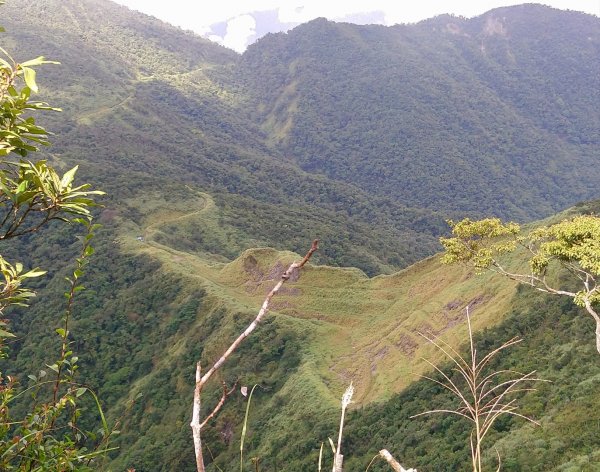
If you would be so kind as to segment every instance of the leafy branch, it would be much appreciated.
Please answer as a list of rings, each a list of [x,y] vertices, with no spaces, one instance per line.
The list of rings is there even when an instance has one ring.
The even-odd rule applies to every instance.
[[[90,243],[99,225],[92,224],[91,219],[81,219],[75,220],[87,229],[80,255],[76,260],[76,266],[71,276],[66,278],[70,288],[65,294],[66,306],[62,327],[56,330],[61,340],[61,348],[58,360],[46,367],[56,374],[53,380],[44,380],[48,372],[41,370],[38,376],[32,375],[28,376],[35,384],[19,393],[14,394],[15,380],[8,376],[8,383],[0,388],[0,469],[5,470],[62,470],[77,468],[77,470],[90,470],[93,459],[110,451],[110,437],[117,433],[108,426],[99,400],[95,393],[86,386],[82,385],[75,380],[75,375],[78,368],[78,358],[73,352],[69,328],[76,294],[84,289],[81,280],[89,258],[95,252]],[[95,438],[95,433],[82,431],[76,424],[81,414],[81,408],[77,406],[78,399],[88,392],[93,398],[102,422],[101,438],[91,452],[83,445],[91,438]],[[36,404],[23,421],[10,421],[9,408],[13,401],[28,391],[32,391],[34,400],[42,393],[46,392],[45,386],[52,386],[48,393],[49,399]],[[8,440],[3,439],[13,429],[12,439]],[[66,417],[62,414],[66,411],[71,413]]]
[[[446,263],[465,263],[474,267],[478,273],[488,270],[498,273],[519,283],[531,286],[540,292],[571,297],[575,304],[585,309],[595,322],[596,349],[600,354],[600,313],[598,309],[600,302],[600,217],[592,215],[580,215],[549,226],[539,227],[524,236],[517,223],[502,223],[498,218],[490,218],[477,221],[466,219],[456,223],[449,221],[454,237],[439,239],[446,251],[442,260]],[[525,253],[529,267],[529,272],[510,271],[501,260],[502,255],[517,251],[519,249]],[[578,282],[580,290],[574,291],[558,285],[550,277],[553,268],[558,268],[570,273]]]
[[[32,111],[46,110],[59,111],[58,107],[54,108],[43,102],[31,101],[31,92],[38,93],[38,86],[36,80],[36,71],[34,67],[45,64],[59,64],[54,61],[48,61],[43,56],[18,64],[7,51],[0,46],[0,157],[6,156],[13,151],[25,158],[29,152],[38,151],[37,145],[49,145],[47,131],[42,127],[36,125],[34,117],[27,114]]]

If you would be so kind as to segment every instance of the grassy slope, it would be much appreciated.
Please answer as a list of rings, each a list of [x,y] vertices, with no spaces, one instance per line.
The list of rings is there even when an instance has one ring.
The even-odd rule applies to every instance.
[[[574,429],[587,422],[584,412],[595,402],[586,386],[595,382],[594,367],[578,366],[577,375],[568,378],[563,366],[572,364],[572,349],[593,363],[594,350],[587,319],[566,300],[543,297],[521,290],[517,296],[516,286],[503,278],[489,275],[477,276],[459,267],[442,266],[435,256],[395,274],[368,278],[358,270],[309,265],[298,281],[290,282],[274,301],[267,321],[287,332],[291,339],[301,339],[296,364],[287,368],[277,383],[267,379],[269,369],[257,376],[244,370],[228,373],[258,346],[269,349],[273,338],[260,327],[248,342],[256,343],[225,367],[224,377],[265,386],[255,396],[247,445],[248,457],[261,456],[266,470],[300,470],[315,463],[319,441],[334,435],[339,397],[351,379],[357,387],[355,408],[363,406],[350,419],[347,451],[351,466],[364,468],[377,447],[388,447],[425,470],[438,470],[445,466],[459,469],[466,461],[464,424],[430,419],[423,424],[436,433],[420,447],[415,443],[420,425],[407,417],[448,399],[422,381],[414,382],[429,369],[423,358],[439,363],[445,360],[419,336],[418,331],[439,336],[455,348],[462,346],[466,335],[462,311],[469,304],[475,325],[483,350],[516,334],[526,338],[525,345],[499,362],[519,370],[536,369],[558,384],[525,398],[526,409],[544,422],[545,428],[539,432],[515,422],[501,423],[503,431],[511,430],[514,436],[495,432],[490,441],[501,450],[509,471],[535,463],[515,443],[529,444],[552,457],[537,461],[550,467],[594,460],[587,452],[595,440],[587,438],[583,448],[573,442]],[[195,223],[218,232],[216,208],[208,195],[199,193],[195,211],[188,213],[169,206],[170,215],[154,200],[141,227],[126,227],[119,240],[125,253],[142,254],[160,262],[163,277],[176,273],[186,287],[201,287],[216,304],[230,312],[244,314],[220,327],[222,333],[205,344],[202,358],[205,365],[218,356],[230,341],[255,315],[265,295],[288,264],[299,256],[267,248],[248,250],[233,262],[220,262],[212,256],[178,250],[156,241],[174,218],[184,227]],[[207,433],[207,441],[222,468],[236,460],[243,399],[233,397],[231,406]],[[205,320],[198,319],[170,341],[172,354],[160,359],[148,376],[137,381],[129,396],[156,381],[156,372],[186,360],[190,372],[193,366],[187,347],[194,343]],[[189,409],[190,385],[177,389],[184,398],[177,398],[184,417]],[[566,388],[578,391],[578,405],[567,407]],[[543,221],[547,224],[588,208],[584,205]],[[115,464],[140,466],[127,452]],[[575,332],[582,345],[576,348],[568,330]],[[393,433],[396,422],[408,438]],[[184,470],[181,461],[168,470]],[[269,363],[288,362],[283,358],[269,359]],[[225,431],[233,436],[223,445]],[[139,234],[146,235],[143,242],[136,239]],[[409,393],[397,395],[409,386]]]
[[[283,294],[274,300],[273,312],[223,370],[223,378],[231,385],[235,379],[246,385],[260,384],[252,410],[246,457],[261,456],[267,470],[303,470],[315,463],[319,441],[335,434],[338,399],[351,376],[357,385],[357,406],[366,406],[350,418],[347,452],[350,464],[364,468],[374,448],[385,446],[425,470],[441,470],[431,464],[465,464],[464,426],[429,421],[422,427],[406,417],[441,401],[431,389],[410,385],[407,396],[395,395],[427,369],[419,357],[441,360],[418,336],[417,331],[437,333],[454,346],[460,346],[466,335],[459,311],[470,302],[478,330],[496,325],[512,310],[513,320],[484,335],[487,348],[499,339],[538,330],[533,345],[528,345],[535,357],[504,361],[521,369],[551,367],[550,378],[567,377],[563,364],[574,368],[576,358],[562,359],[574,347],[567,333],[575,328],[586,358],[594,351],[588,329],[570,324],[575,312],[564,304],[548,309],[550,318],[538,321],[545,313],[545,300],[536,298],[536,307],[529,306],[527,294],[514,302],[515,287],[501,278],[475,277],[456,267],[442,267],[434,256],[394,275],[368,278],[358,270],[309,265],[298,282],[289,282]],[[207,366],[253,318],[266,293],[289,261],[298,256],[265,248],[247,251],[231,263],[200,252],[183,251],[172,247],[186,244],[166,230],[175,218],[181,226],[197,224],[218,235],[218,209],[207,194],[197,193],[194,200],[178,204],[174,188],[175,202],[158,198],[134,199],[129,204],[138,206],[139,220],[116,215],[107,209],[101,218],[113,240],[101,240],[88,291],[79,299],[85,310],[79,313],[72,329],[87,377],[86,382],[95,387],[109,408],[110,417],[122,416],[121,448],[110,465],[117,471],[131,465],[140,471],[163,470],[193,470],[188,422],[195,359]],[[561,433],[561,428],[578,429],[592,400],[585,397],[588,368],[580,364],[575,377],[549,395],[558,403],[529,401],[537,416],[548,415],[549,428],[542,433],[556,464],[572,460],[574,452],[587,453]],[[222,468],[228,469],[237,457],[244,398],[235,394],[217,420],[206,431],[206,442]],[[28,332],[16,362],[28,373],[34,364],[44,366],[39,347],[46,353],[56,348],[44,333],[50,311],[61,311],[44,298],[27,313]],[[579,402],[570,406],[574,416],[570,418],[560,411],[571,396],[565,394],[572,380],[581,383]],[[510,425],[526,445],[536,440],[530,429]],[[219,396],[217,381],[205,395],[205,406],[208,411]],[[560,345],[553,346],[554,317],[561,320]],[[431,440],[414,443],[427,428],[435,432]],[[520,452],[510,470],[518,470],[527,460]],[[514,448],[508,439],[498,445],[504,452]],[[565,440],[569,447],[562,452],[552,445]],[[534,362],[537,356],[543,359],[541,367]],[[140,393],[144,396],[126,407]],[[406,437],[393,433],[397,427]],[[112,280],[102,279],[112,271]],[[33,244],[38,252],[44,244]],[[136,216],[135,206],[127,211]]]
[[[357,269],[313,266],[304,271],[302,278],[274,301],[273,309],[282,320],[302,331],[311,333],[306,353],[317,365],[317,374],[332,393],[331,398],[352,378],[357,386],[357,398],[360,403],[386,397],[409,384],[425,367],[419,358],[431,352],[416,331],[445,335],[448,340],[463,339],[465,327],[460,324],[462,310],[468,303],[473,307],[477,327],[486,326],[501,318],[508,306],[507,302],[514,291],[513,285],[501,279],[477,278],[465,270],[442,266],[436,256],[393,275],[369,278]],[[237,259],[228,263],[217,262],[209,255],[181,251],[158,242],[163,227],[176,221],[180,229],[191,223],[219,232],[214,222],[217,210],[209,195],[202,195],[197,202],[186,202],[186,206],[202,208],[189,213],[181,212],[171,206],[159,207],[145,216],[148,226],[129,231],[120,239],[124,251],[147,255],[160,261],[164,270],[199,279],[208,291],[251,312],[259,307],[265,295],[295,256],[291,253],[282,253],[269,248],[247,250]],[[142,243],[133,236],[144,235],[145,239]]]
[[[384,400],[410,384],[428,368],[421,356],[438,361],[439,357],[417,332],[440,335],[453,346],[461,344],[465,331],[461,312],[467,304],[471,304],[477,330],[500,322],[515,290],[514,286],[501,278],[476,277],[462,269],[442,266],[436,256],[393,275],[369,278],[359,270],[310,265],[303,271],[299,281],[289,283],[273,303],[268,322],[277,326],[291,338],[301,340],[297,364],[285,372],[276,385],[271,384],[257,396],[253,417],[276,435],[250,437],[249,444],[262,456],[277,461],[278,449],[292,440],[311,448],[314,442],[310,426],[317,419],[334,415],[338,397],[351,379],[355,384],[357,405]],[[205,365],[216,358],[228,343],[255,315],[265,296],[285,268],[297,255],[267,248],[248,250],[232,262],[223,262],[208,253],[182,251],[162,242],[186,245],[167,230],[175,220],[183,235],[191,233],[185,227],[196,225],[215,235],[224,230],[218,226],[218,209],[208,194],[197,194],[196,199],[181,206],[152,197],[140,209],[144,216],[139,225],[122,218],[117,239],[121,252],[160,261],[159,277],[179,279],[183,289],[168,305],[181,307],[194,291],[204,291],[206,303],[225,311],[222,323],[203,346],[201,356]],[[161,372],[176,370],[187,372],[183,377],[177,374],[175,407],[160,420],[166,430],[172,429],[171,421],[184,427],[191,393],[189,374],[193,366],[193,346],[206,323],[206,318],[200,317],[168,339],[167,351],[155,360],[151,372],[137,378],[128,392],[129,399],[144,391],[146,412],[152,412],[153,395],[152,388]],[[230,429],[239,434],[240,399],[235,399],[207,440],[217,450],[222,466],[235,456],[235,437],[224,451],[221,438],[210,436]],[[150,430],[123,454],[115,464],[119,466],[132,465],[145,470],[138,451],[159,432]],[[236,372],[242,382],[258,381],[262,385],[269,374],[256,375],[242,370]],[[253,335],[253,342],[271,348],[261,326]],[[231,378],[230,369],[237,367],[238,358],[224,368],[225,378]],[[163,332],[168,322],[165,318],[160,328]],[[178,461],[172,470],[185,466]],[[277,356],[268,362],[279,362]],[[134,425],[140,419],[129,419]]]
[[[249,247],[263,245],[300,250],[303,241],[316,235],[330,242],[319,257],[331,265],[355,265],[371,274],[394,271],[434,252],[437,247],[436,236],[443,228],[443,216],[434,212],[373,198],[362,189],[304,172],[267,143],[264,134],[245,112],[245,93],[224,80],[238,59],[238,55],[208,41],[106,1],[66,1],[46,0],[42,3],[25,0],[18,5],[10,3],[3,8],[3,24],[9,32],[8,46],[18,51],[17,60],[41,54],[61,62],[60,66],[46,67],[38,73],[44,99],[63,108],[63,114],[45,114],[42,122],[56,134],[48,157],[59,165],[82,164],[82,175],[111,194],[114,203],[119,204],[133,194],[146,193],[147,181],[192,185],[216,196],[218,205],[229,210],[223,216],[241,236],[236,243],[236,250],[223,255],[230,257]],[[258,226],[254,224],[257,214],[274,224]],[[48,24],[52,24],[52,34],[48,34]]]
[[[522,287],[511,302],[511,309],[503,324],[485,331],[476,338],[479,352],[488,352],[502,341],[517,335],[523,339],[522,343],[501,355],[491,368],[508,368],[523,372],[536,371],[538,376],[551,382],[538,385],[538,392],[528,392],[518,400],[522,412],[540,422],[540,428],[517,419],[505,418],[499,421],[486,442],[486,470],[496,470],[496,449],[501,453],[503,470],[510,471],[596,472],[600,464],[599,449],[600,426],[598,386],[600,367],[593,340],[593,320],[567,299],[552,297]],[[458,403],[430,381],[421,380],[384,404],[372,405],[351,415],[347,432],[347,446],[354,454],[347,467],[361,471],[380,447],[387,447],[404,463],[422,470],[468,470],[468,425],[461,419],[441,414],[412,420],[410,416],[430,409],[455,407]],[[372,469],[378,471],[388,470],[384,465]]]

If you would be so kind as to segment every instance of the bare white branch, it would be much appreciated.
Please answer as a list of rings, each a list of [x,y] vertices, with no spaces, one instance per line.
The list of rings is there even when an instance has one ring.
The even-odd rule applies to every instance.
[[[386,460],[395,472],[417,472],[417,469],[406,469],[401,466],[395,459],[388,450],[382,449],[378,454],[385,460]]]
[[[268,311],[271,299],[278,293],[284,283],[289,280],[293,273],[303,267],[310,259],[313,254],[318,248],[318,240],[314,240],[310,249],[301,261],[292,263],[284,273],[279,281],[266,297],[256,317],[250,324],[233,342],[224,353],[202,377],[200,362],[197,363],[196,370],[196,380],[194,392],[192,419],[190,424],[193,434],[195,453],[196,458],[197,472],[205,472],[205,467],[202,454],[201,429],[206,425],[207,421],[214,417],[223,405],[229,393],[224,388],[224,393],[220,401],[204,422],[200,423],[201,396],[201,392],[208,381],[212,376],[226,361],[233,352],[238,348],[242,341],[254,331]]]

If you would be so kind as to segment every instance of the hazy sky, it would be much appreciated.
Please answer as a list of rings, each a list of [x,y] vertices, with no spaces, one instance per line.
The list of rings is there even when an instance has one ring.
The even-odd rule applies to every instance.
[[[495,0],[333,0],[156,0],[114,0],[131,8],[154,16],[172,24],[198,33],[237,51],[241,52],[251,43],[268,32],[285,31],[296,25],[318,17],[364,24],[375,23],[388,25],[414,22],[444,13],[451,13],[468,17],[475,16],[496,7],[526,3],[526,1]],[[600,16],[600,0],[546,0],[539,2],[556,8],[582,11]]]

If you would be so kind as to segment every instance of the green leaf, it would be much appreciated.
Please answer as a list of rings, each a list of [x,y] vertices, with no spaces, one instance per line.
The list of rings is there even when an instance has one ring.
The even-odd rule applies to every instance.
[[[39,90],[36,81],[36,71],[33,69],[29,67],[23,67],[22,65],[22,69],[24,73],[24,78],[25,82],[27,85],[32,91],[37,93]]]
[[[35,66],[43,64],[60,64],[59,62],[55,61],[51,61],[45,60],[44,56],[40,56],[36,58],[31,60],[26,61],[20,64],[22,68],[23,67],[26,67]]]
[[[26,101],[30,98],[31,92],[31,88],[28,86],[26,86],[21,89],[20,96],[20,98],[25,101]],[[16,127],[22,130],[22,131],[26,131],[26,127],[22,126],[20,126]],[[25,108],[30,108],[26,106]]]
[[[26,202],[33,200],[33,198],[40,194],[39,193],[38,191],[33,190],[31,191],[27,191],[20,193],[16,199],[15,204],[20,205]]]
[[[27,187],[28,183],[27,181],[22,181],[18,186],[16,192],[17,193],[21,193],[25,191]]]
[[[76,389],[76,397],[81,397],[87,390],[87,388],[83,387]]]
[[[32,278],[41,276],[47,273],[47,271],[42,270],[38,268],[29,271],[22,275],[23,278]]]
[[[63,176],[60,183],[60,187],[63,189],[67,188],[73,182],[74,178],[75,175],[78,169],[78,166],[75,166],[63,175]]]

